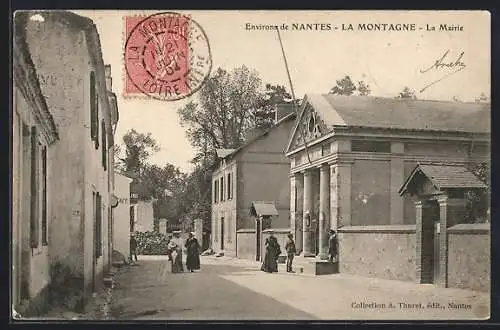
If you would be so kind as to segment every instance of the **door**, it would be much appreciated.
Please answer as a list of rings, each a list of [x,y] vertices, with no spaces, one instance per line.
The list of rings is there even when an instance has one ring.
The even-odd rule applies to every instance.
[[[256,261],[260,261],[261,253],[261,224],[260,219],[257,218],[256,221]]]
[[[224,248],[224,238],[225,240],[224,235],[224,217],[222,217],[221,220],[221,249],[223,252]]]
[[[440,270],[440,222],[435,222],[434,225],[434,242],[433,261],[433,284],[437,284],[439,280]]]
[[[92,273],[92,291],[95,292],[96,290],[96,275],[95,277],[96,269],[96,257],[97,253],[96,248],[96,243],[95,243],[97,238],[96,235],[97,213],[97,197],[96,192],[91,193],[93,197],[92,201],[93,205],[93,238],[92,243],[93,241],[92,258],[92,267],[91,265],[92,270],[91,275]]]

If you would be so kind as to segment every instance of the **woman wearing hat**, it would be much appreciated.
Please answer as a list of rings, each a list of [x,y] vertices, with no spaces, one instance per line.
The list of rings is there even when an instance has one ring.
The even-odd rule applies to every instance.
[[[188,271],[192,272],[195,270],[199,270],[200,268],[200,247],[199,243],[194,235],[194,233],[190,232],[185,244],[186,250],[187,250],[186,267]]]
[[[278,258],[281,253],[281,250],[278,242],[276,238],[273,234],[273,231],[269,231],[270,235],[265,242],[265,253],[264,260],[262,265],[261,270],[269,273],[278,272],[278,263],[277,265]]]
[[[172,273],[176,273],[183,272],[182,255],[182,240],[180,237],[181,231],[175,231],[173,232],[173,236],[172,238],[168,244],[168,250],[171,256],[172,269]]]

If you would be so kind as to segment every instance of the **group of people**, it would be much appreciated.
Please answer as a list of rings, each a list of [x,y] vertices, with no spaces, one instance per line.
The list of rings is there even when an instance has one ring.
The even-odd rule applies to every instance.
[[[179,273],[184,271],[182,259],[183,248],[187,249],[186,250],[186,268],[189,272],[193,272],[200,269],[200,254],[201,246],[196,238],[193,233],[189,233],[184,245],[181,236],[180,238],[181,231],[174,231],[172,239],[169,242],[167,248],[169,259],[171,261],[172,269],[172,273]]]
[[[167,246],[167,254],[172,266],[172,273],[184,272],[183,259],[183,248],[186,248],[186,267],[188,271],[193,272],[200,269],[200,260],[201,246],[193,233],[189,233],[186,241],[184,244],[181,237],[180,238],[181,231],[174,231],[173,236],[170,240]],[[130,241],[130,262],[137,261],[137,241],[134,234],[131,234]]]
[[[271,230],[269,237],[265,240],[265,253],[262,265],[261,270],[269,273],[278,272],[278,259],[282,252],[279,243]],[[287,256],[286,265],[286,272],[293,272],[293,259],[297,252],[292,233],[289,233],[285,246]],[[329,261],[337,260],[337,254],[338,248],[337,236],[335,230],[330,230],[329,233],[328,247]]]

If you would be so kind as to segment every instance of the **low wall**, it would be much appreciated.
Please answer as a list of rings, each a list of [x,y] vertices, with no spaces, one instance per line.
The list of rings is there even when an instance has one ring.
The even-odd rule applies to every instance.
[[[256,240],[255,233],[256,233],[255,229],[241,229],[236,232],[237,237],[236,238],[236,242],[237,248],[236,255],[238,258],[252,260],[256,260]]]
[[[416,238],[415,233],[416,229],[416,225],[379,225],[375,226],[349,226],[338,228],[339,250],[339,272],[344,273],[353,274],[363,276],[396,280],[415,281],[416,273]]]
[[[274,229],[269,230],[269,229],[263,231],[262,244],[262,257],[264,256],[265,252],[265,243],[266,239],[270,236],[270,231],[272,230],[273,232],[273,236],[275,236],[280,246],[281,252],[280,256],[286,256],[286,251],[285,247],[287,238],[287,236],[290,232],[290,228],[272,228]]]
[[[490,239],[490,224],[458,224],[448,229],[448,286],[458,288],[485,291],[490,291],[490,275],[491,263],[490,254],[491,250]]]

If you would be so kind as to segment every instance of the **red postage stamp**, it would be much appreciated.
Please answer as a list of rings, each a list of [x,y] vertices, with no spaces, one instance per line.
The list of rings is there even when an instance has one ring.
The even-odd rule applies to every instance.
[[[161,100],[172,101],[181,99],[190,95],[200,88],[210,73],[212,64],[210,47],[207,36],[201,26],[188,16],[173,12],[163,12],[148,16],[125,16],[125,25],[126,39],[124,55],[126,76],[124,86],[124,96],[128,97],[141,96],[146,96]]]

